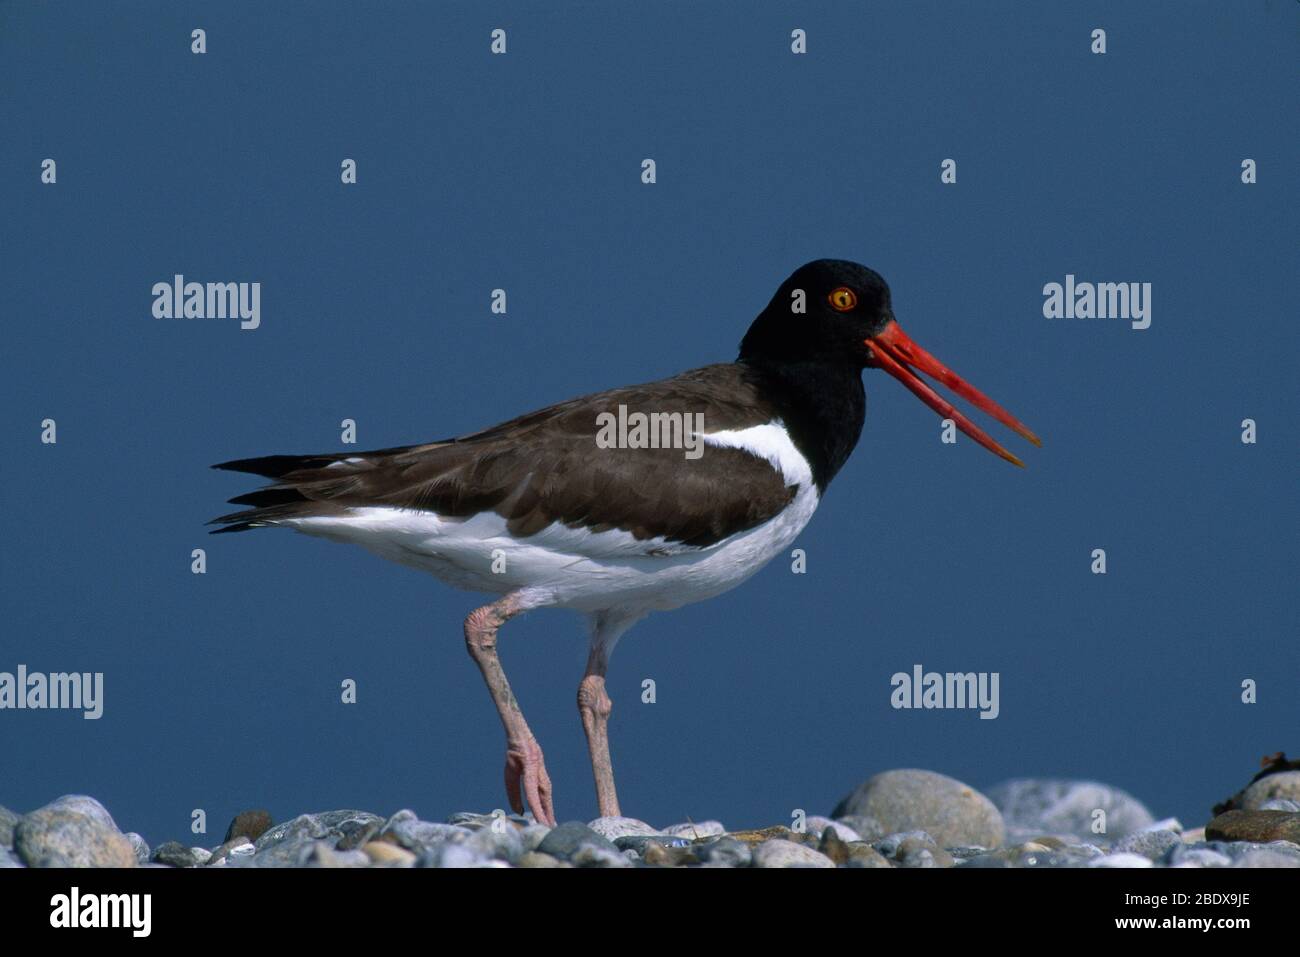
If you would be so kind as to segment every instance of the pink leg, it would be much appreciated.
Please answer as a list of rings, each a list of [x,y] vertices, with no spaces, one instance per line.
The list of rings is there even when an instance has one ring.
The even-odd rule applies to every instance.
[[[508,595],[500,600],[476,609],[465,620],[464,629],[468,650],[482,673],[505,730],[507,747],[505,770],[505,783],[509,801],[514,812],[523,813],[524,800],[538,822],[554,826],[556,822],[553,808],[551,783],[544,764],[542,751],[526,722],[510,688],[496,650],[498,628],[524,609],[515,595]]]
[[[614,781],[607,729],[608,718],[612,710],[612,703],[605,690],[606,661],[603,655],[594,647],[588,662],[586,673],[580,684],[577,697],[580,714],[587,738],[597,794],[599,812],[602,817],[621,816]]]

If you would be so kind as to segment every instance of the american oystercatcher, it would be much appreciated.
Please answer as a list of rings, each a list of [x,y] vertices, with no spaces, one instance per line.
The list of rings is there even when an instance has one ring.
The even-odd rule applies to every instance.
[[[618,639],[643,616],[715,596],[740,584],[793,543],[857,443],[866,416],[862,368],[881,367],[982,446],[1018,466],[1022,463],[924,383],[913,369],[930,376],[1036,445],[1034,434],[914,343],[895,322],[888,285],[877,272],[853,262],[818,259],[792,273],[749,327],[734,363],[705,366],[668,379],[575,398],[463,437],[368,452],[250,458],[213,466],[273,478],[271,485],[230,501],[250,508],[214,520],[222,533],[273,525],[364,547],[387,559],[423,570],[455,587],[502,596],[470,613],[463,624],[468,651],[481,670],[506,732],[505,784],[512,809],[554,824],[552,789],[540,749],[511,690],[497,653],[497,629],[514,616],[543,606],[575,609],[589,618],[592,646],[576,698],[589,747],[601,816],[619,815],[606,727],[612,705],[604,689],[608,661]]]

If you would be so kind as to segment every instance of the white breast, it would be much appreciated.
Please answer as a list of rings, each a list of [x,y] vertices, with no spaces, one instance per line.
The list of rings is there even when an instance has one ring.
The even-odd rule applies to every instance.
[[[503,518],[489,511],[466,519],[446,518],[430,512],[383,507],[352,507],[346,514],[285,520],[284,524],[308,534],[359,544],[387,559],[423,570],[456,587],[498,594],[528,588],[538,606],[568,607],[591,613],[610,609],[665,610],[708,598],[734,588],[791,545],[813,515],[819,500],[809,464],[779,421],[745,429],[705,434],[706,445],[742,449],[765,461],[782,474],[787,485],[797,485],[799,491],[785,509],[765,523],[701,549],[657,539],[639,540],[621,529],[594,533],[556,523],[523,540],[510,537]]]

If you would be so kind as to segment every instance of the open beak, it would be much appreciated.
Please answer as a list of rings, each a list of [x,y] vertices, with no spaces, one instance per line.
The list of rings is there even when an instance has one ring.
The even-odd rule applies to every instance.
[[[1042,446],[1038,437],[1006,411],[946,367],[907,336],[895,321],[891,321],[881,333],[866,340],[876,364],[896,378],[942,417],[952,419],[960,430],[984,447],[1015,465],[1023,467],[1024,463],[1004,448],[937,393],[912,370],[919,370],[950,389],[1037,446]]]

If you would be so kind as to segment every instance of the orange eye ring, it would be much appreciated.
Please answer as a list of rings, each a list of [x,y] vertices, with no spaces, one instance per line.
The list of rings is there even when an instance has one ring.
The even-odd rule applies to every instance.
[[[847,287],[839,287],[831,292],[828,297],[828,301],[836,311],[845,312],[854,308],[858,302],[855,293]]]

